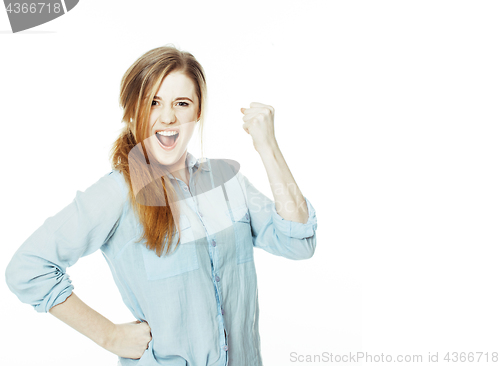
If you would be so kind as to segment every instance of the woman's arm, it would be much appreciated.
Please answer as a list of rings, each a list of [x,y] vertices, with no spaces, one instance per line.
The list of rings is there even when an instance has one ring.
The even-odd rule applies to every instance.
[[[268,177],[274,198],[277,213],[286,220],[304,223],[308,222],[308,211],[306,202],[290,171],[276,142],[269,146],[261,149],[260,148],[259,153],[264,164]]]
[[[73,328],[82,334],[86,336],[102,347],[106,349],[112,336],[114,327],[114,323],[109,320],[83,302],[73,291],[72,294],[63,302],[49,309],[49,313],[53,315]]]
[[[104,176],[83,192],[77,191],[75,199],[68,205],[55,215],[46,219],[42,226],[29,236],[13,255],[5,271],[6,282],[10,290],[24,303],[32,305],[37,312],[47,313],[49,309],[66,300],[70,295],[74,287],[66,269],[76,263],[81,257],[92,254],[105,244],[119,223],[126,197],[114,175],[119,173],[111,173]]]
[[[308,219],[308,211],[306,202],[291,173],[278,146],[274,133],[274,110],[272,106],[254,102],[250,104],[250,108],[242,108],[241,110],[244,115],[243,120],[244,120],[243,129],[252,136],[254,147],[260,155],[265,167],[275,201],[277,213],[286,220],[302,223],[306,223]]]
[[[32,305],[37,312],[50,313],[55,316],[109,351],[123,357],[138,358],[142,355],[150,339],[150,329],[147,323],[140,324],[136,322],[116,325],[86,305],[72,292],[74,287],[66,269],[76,263],[80,258],[96,251],[104,245],[113,234],[120,222],[126,198],[125,190],[117,172],[110,172],[83,192],[78,191],[74,200],[60,212],[46,220],[20,247],[14,254],[5,271],[6,282],[9,288],[22,302]]]
[[[145,322],[138,321],[122,324],[115,324],[87,305],[73,292],[70,296],[63,302],[49,309],[49,313],[53,315],[110,352],[122,357],[137,359],[141,357],[148,345],[148,342],[152,339],[149,325]]]
[[[275,138],[273,125],[274,109],[270,106],[258,103],[251,103],[248,109],[242,109],[244,123],[243,128],[252,136],[254,147],[260,155],[266,169],[274,198],[274,202],[258,191],[244,175],[238,172],[237,176],[245,193],[250,217],[249,221],[252,229],[253,246],[263,249],[272,254],[295,260],[307,259],[313,256],[316,245],[316,237],[317,221],[315,209],[306,197],[302,195],[282,155]]]
[[[237,219],[250,224],[253,246],[264,250],[272,254],[294,260],[310,259],[314,254],[316,246],[316,234],[317,224],[316,211],[305,195],[304,198],[307,208],[308,216],[305,223],[286,220],[277,213],[275,202],[274,202],[262,193],[240,172],[236,172],[233,167],[233,172],[236,176],[244,193],[248,211],[249,217],[245,217],[241,210]]]

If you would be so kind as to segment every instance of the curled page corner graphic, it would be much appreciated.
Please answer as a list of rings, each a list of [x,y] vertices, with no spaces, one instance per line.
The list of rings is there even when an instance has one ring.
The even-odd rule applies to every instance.
[[[35,27],[53,20],[65,14],[74,8],[78,4],[79,0],[43,0],[43,2],[38,1],[4,0],[4,4],[13,33],[22,31]]]

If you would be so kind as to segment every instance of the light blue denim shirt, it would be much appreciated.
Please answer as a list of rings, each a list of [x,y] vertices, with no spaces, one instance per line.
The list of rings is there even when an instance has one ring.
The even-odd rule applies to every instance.
[[[314,208],[305,196],[309,216],[306,224],[283,219],[277,212],[274,202],[257,190],[235,165],[221,159],[198,160],[188,151],[186,161],[190,174],[189,187],[182,181],[168,174],[180,196],[181,208],[180,225],[181,241],[178,247],[171,255],[159,257],[142,242],[136,242],[142,233],[140,224],[128,202],[128,190],[121,172],[112,170],[83,192],[78,191],[72,203],[50,218],[26,240],[16,252],[6,268],[6,280],[9,288],[24,303],[32,305],[36,311],[46,313],[52,307],[65,301],[74,288],[66,270],[80,258],[100,249],[108,265],[125,304],[137,320],[147,321],[151,328],[152,340],[140,359],[118,358],[122,366],[210,366],[262,366],[260,344],[258,291],[253,249],[260,248],[272,254],[295,260],[309,259],[315,252],[317,220]],[[176,231],[173,246],[177,241],[178,235]],[[192,174],[200,168],[198,176]]]

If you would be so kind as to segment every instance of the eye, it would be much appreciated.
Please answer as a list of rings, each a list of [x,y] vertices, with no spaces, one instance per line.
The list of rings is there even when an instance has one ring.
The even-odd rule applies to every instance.
[[[153,100],[152,102],[152,106],[156,106],[155,105],[154,103],[158,103],[158,101],[157,100]]]
[[[185,102],[180,102],[178,103],[183,103],[185,104],[181,106],[187,106],[185,107],[189,106],[189,103]]]

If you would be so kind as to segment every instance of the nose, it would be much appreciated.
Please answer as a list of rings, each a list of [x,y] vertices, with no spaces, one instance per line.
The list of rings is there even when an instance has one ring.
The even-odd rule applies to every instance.
[[[163,123],[168,124],[175,123],[176,121],[176,117],[174,109],[169,107],[164,107],[161,112],[160,117],[160,121]]]

